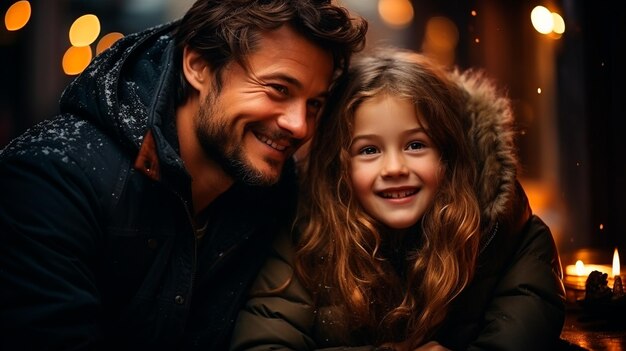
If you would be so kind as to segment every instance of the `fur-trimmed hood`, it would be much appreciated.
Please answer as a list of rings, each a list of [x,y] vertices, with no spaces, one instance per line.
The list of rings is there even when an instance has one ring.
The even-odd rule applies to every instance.
[[[515,143],[514,117],[509,99],[484,72],[470,70],[463,72],[456,70],[450,73],[451,79],[465,92],[466,116],[469,120],[466,124],[470,126],[468,132],[472,146],[472,152],[478,167],[479,174],[475,185],[481,210],[482,219],[488,228],[496,224],[499,218],[506,217],[511,208],[511,203],[516,196],[518,165],[517,151]]]

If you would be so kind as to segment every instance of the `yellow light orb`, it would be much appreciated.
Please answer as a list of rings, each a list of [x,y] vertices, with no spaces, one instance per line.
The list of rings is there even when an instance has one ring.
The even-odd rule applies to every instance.
[[[88,14],[80,17],[74,21],[70,28],[69,34],[69,38],[70,42],[73,46],[78,47],[88,46],[92,44],[97,38],[100,33],[100,22],[97,16],[92,14]]]
[[[552,32],[554,25],[552,13],[546,8],[542,6],[536,6],[531,12],[531,21],[535,30],[542,34],[547,34]]]
[[[554,25],[553,31],[557,34],[563,34],[565,31],[565,23],[563,18],[558,13],[554,12],[552,14]]]
[[[78,75],[87,67],[90,62],[92,58],[92,52],[90,46],[83,46],[81,47],[71,46],[65,53],[63,57],[62,64],[63,69],[65,74],[70,75]]]
[[[10,31],[15,31],[20,29],[24,27],[28,22],[30,18],[31,14],[31,6],[29,1],[18,1],[10,6],[5,15],[5,27]]]

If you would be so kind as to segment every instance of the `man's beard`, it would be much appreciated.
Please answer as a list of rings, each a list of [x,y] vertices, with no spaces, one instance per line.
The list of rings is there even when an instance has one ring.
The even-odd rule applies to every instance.
[[[196,117],[195,127],[196,135],[203,150],[206,156],[214,161],[221,166],[224,171],[235,181],[254,186],[267,186],[275,184],[280,177],[273,177],[265,174],[251,165],[247,158],[244,150],[240,144],[234,146],[230,139],[231,135],[227,123],[227,119],[218,105],[218,93],[210,93],[200,106],[198,114]]]

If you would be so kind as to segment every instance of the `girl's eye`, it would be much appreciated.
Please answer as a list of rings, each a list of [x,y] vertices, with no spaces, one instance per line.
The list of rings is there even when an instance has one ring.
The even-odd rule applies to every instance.
[[[377,153],[378,150],[374,147],[372,146],[369,146],[362,148],[359,150],[359,154],[364,155],[369,155]]]
[[[420,142],[415,141],[410,143],[409,143],[406,148],[408,150],[419,150],[424,148],[425,146],[424,144]]]

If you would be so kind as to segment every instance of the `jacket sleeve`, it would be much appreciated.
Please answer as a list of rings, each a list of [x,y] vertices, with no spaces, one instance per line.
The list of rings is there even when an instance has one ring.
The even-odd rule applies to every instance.
[[[551,350],[558,341],[564,321],[565,305],[565,294],[562,282],[562,272],[560,260],[549,228],[536,216],[532,216],[522,233],[523,237],[514,257],[496,286],[494,295],[487,307],[485,315],[484,326],[476,340],[470,345],[469,350]]]
[[[373,346],[353,347],[339,347],[317,349],[313,333],[315,319],[315,308],[311,296],[294,275],[291,264],[293,257],[293,249],[289,235],[281,234],[276,239],[273,251],[262,268],[251,290],[249,299],[240,313],[236,322],[231,343],[230,350],[296,350],[301,351],[314,350],[337,351],[341,350],[360,351],[375,350]]]
[[[100,332],[97,322],[100,302],[93,271],[92,270],[98,230],[97,217],[94,207],[96,196],[88,178],[68,155],[59,155],[59,150],[50,149],[22,157],[18,155],[0,157],[0,350],[50,349],[65,350],[86,348],[93,349],[93,342],[99,338]]]

